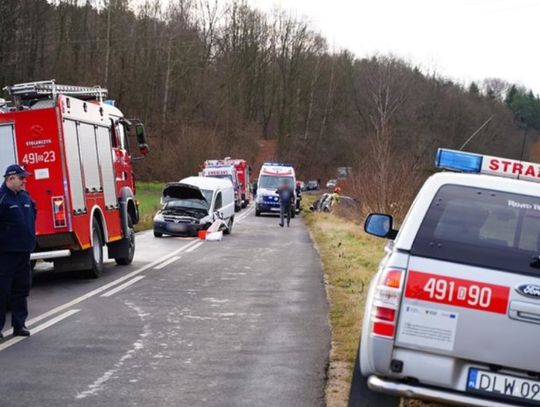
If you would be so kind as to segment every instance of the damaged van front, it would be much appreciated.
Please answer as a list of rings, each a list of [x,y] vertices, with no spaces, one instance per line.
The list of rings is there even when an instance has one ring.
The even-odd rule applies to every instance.
[[[161,201],[163,205],[161,209],[157,212],[154,218],[154,237],[160,237],[165,234],[179,236],[196,236],[199,230],[208,228],[212,222],[210,207],[213,191],[201,189],[196,186],[179,182],[167,183],[163,191]]]

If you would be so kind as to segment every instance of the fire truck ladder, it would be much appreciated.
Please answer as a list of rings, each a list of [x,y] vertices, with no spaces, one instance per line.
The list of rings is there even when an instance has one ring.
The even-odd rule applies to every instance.
[[[75,97],[82,100],[95,99],[102,101],[107,95],[107,89],[103,88],[99,86],[89,87],[69,85],[64,85],[56,84],[54,78],[53,80],[24,83],[17,84],[3,88],[11,95],[19,98],[22,100],[50,98],[55,99],[58,94],[61,94]]]

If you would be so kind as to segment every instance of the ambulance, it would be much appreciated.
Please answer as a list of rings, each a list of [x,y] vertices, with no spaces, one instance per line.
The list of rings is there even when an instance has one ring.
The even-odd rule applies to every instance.
[[[280,204],[277,190],[283,180],[287,181],[293,190],[294,196],[293,208],[295,207],[296,197],[296,189],[295,191],[296,180],[294,167],[290,164],[286,163],[270,162],[264,162],[261,168],[258,179],[255,203],[255,215],[259,216],[263,213],[279,213],[280,209]],[[294,209],[291,213],[291,217],[295,217],[295,213]]]
[[[18,163],[32,174],[27,180],[27,189],[37,208],[36,232],[37,248],[31,256],[32,260],[45,259],[54,262],[55,271],[70,270],[86,270],[92,278],[101,275],[104,267],[104,245],[108,248],[108,256],[123,266],[132,263],[135,249],[134,225],[140,220],[136,198],[133,160],[148,153],[143,124],[137,119],[128,120],[112,101],[106,100],[107,90],[103,88],[56,84],[53,80],[17,84],[5,88],[14,100],[10,103],[4,102],[0,108],[0,168],[5,169],[9,164]]]
[[[200,175],[204,177],[209,177],[226,179],[230,180],[233,185],[234,191],[234,200],[235,204],[234,207],[236,212],[240,211],[243,207],[242,203],[240,182],[238,177],[236,169],[233,164],[228,163],[221,160],[206,160],[203,166],[204,167]]]
[[[436,158],[436,167],[448,170],[431,176],[421,188],[400,228],[394,228],[393,216],[386,214],[370,214],[363,225],[367,233],[388,239],[384,257],[370,285],[366,304],[359,350],[360,381],[364,384],[362,394],[355,398],[355,406],[397,406],[401,397],[409,397],[456,405],[492,407],[540,405],[540,257],[540,164],[439,148]]]

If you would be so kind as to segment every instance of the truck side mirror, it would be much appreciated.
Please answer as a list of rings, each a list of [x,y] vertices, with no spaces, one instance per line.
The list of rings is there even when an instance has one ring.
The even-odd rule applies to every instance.
[[[383,238],[394,239],[397,234],[397,230],[393,230],[393,218],[391,215],[375,213],[371,213],[367,218],[364,225],[364,229],[366,233],[379,237]]]

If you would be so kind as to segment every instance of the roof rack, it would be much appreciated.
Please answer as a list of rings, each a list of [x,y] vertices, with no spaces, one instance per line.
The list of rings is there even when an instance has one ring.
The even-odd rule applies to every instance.
[[[49,98],[54,98],[59,94],[69,95],[83,100],[92,99],[97,99],[101,101],[107,96],[107,89],[97,86],[91,87],[68,85],[62,85],[56,84],[54,78],[53,80],[33,82],[16,84],[11,86],[7,86],[4,88],[10,95],[15,96],[23,100]]]

